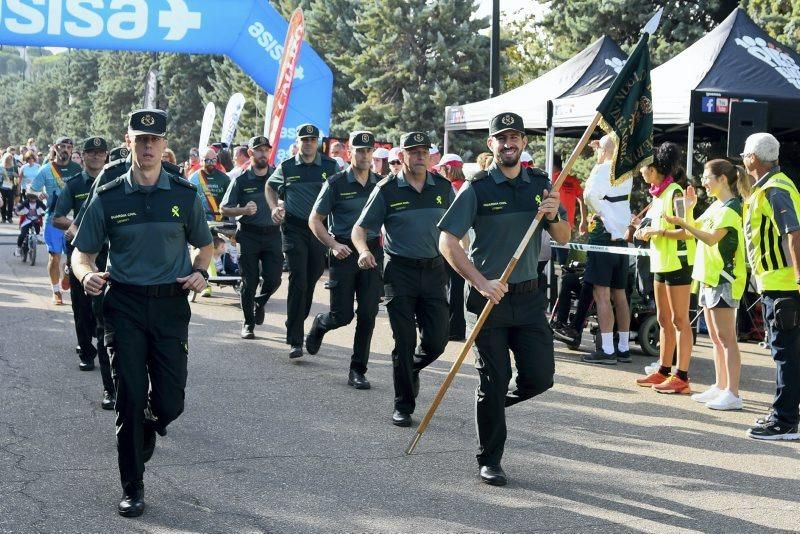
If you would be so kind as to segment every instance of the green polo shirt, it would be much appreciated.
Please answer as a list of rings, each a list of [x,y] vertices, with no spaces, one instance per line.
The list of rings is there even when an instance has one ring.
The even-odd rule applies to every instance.
[[[423,188],[419,192],[407,182],[402,171],[397,175],[391,176],[379,182],[371,194],[364,209],[355,224],[376,233],[384,226],[386,233],[385,251],[391,255],[415,259],[430,259],[440,255],[438,248],[439,230],[436,225],[453,201],[455,194],[449,181],[437,174],[427,173]]]
[[[294,218],[307,221],[311,213],[314,204],[326,180],[340,171],[336,161],[325,155],[317,153],[314,160],[309,163],[305,163],[299,154],[280,163],[268,180],[268,184],[284,201],[284,205],[287,215]]]
[[[251,168],[246,172],[231,181],[221,203],[221,207],[228,208],[244,207],[251,201],[256,204],[257,212],[253,215],[246,215],[236,216],[238,223],[262,227],[275,226],[266,200],[265,191],[268,175],[256,176]]]
[[[489,279],[499,279],[520,243],[524,235],[537,214],[544,190],[549,190],[551,186],[546,174],[537,169],[523,169],[515,179],[507,179],[494,163],[488,171],[479,173],[464,185],[450,208],[438,224],[439,229],[461,239],[471,227],[476,235],[470,246],[470,259],[483,276]],[[517,283],[537,278],[537,271],[542,229],[548,227],[547,221],[542,219],[510,278],[509,283]],[[559,210],[560,217],[565,220],[566,212],[562,206]]]
[[[80,211],[89,194],[94,179],[84,171],[71,177],[67,180],[61,194],[58,198],[54,211],[54,217],[64,217],[72,211],[76,216]]]
[[[313,211],[320,215],[329,216],[329,233],[341,240],[350,240],[353,226],[359,217],[372,191],[380,179],[377,175],[370,171],[365,185],[361,185],[351,167],[346,171],[338,173],[326,181],[313,207]],[[373,239],[379,236],[379,231],[368,230],[367,235],[368,239]]]
[[[200,248],[211,243],[212,239],[196,189],[187,181],[162,170],[156,185],[151,187],[142,187],[133,180],[130,171],[99,189],[89,204],[73,244],[80,252],[98,254],[107,238],[110,244],[109,255],[111,279],[122,283],[141,286],[174,283],[178,277],[188,276],[192,270],[188,245]]]

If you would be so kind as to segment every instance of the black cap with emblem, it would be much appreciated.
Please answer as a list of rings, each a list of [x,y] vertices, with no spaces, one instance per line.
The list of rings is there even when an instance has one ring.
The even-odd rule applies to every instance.
[[[114,162],[114,161],[127,159],[131,151],[125,146],[121,146],[113,149],[109,154],[109,162]]]
[[[254,136],[249,140],[248,144],[248,148],[253,149],[262,146],[266,146],[269,148],[273,148],[268,138],[264,136]]]
[[[524,125],[522,117],[514,113],[506,112],[497,115],[491,120],[489,130],[489,135],[493,136],[506,131],[511,130],[517,131],[524,135],[525,133]]]
[[[408,149],[421,146],[426,148],[430,148],[431,144],[429,136],[422,132],[409,132],[401,135],[400,147],[403,149]]]
[[[365,131],[355,131],[350,134],[349,141],[349,146],[355,148],[374,148],[375,141],[375,137],[371,132]]]
[[[297,138],[301,138],[312,137],[319,138],[320,132],[318,128],[312,124],[307,123],[299,126],[296,131]]]
[[[84,140],[83,145],[83,151],[99,150],[107,152],[108,148],[106,140],[100,137],[91,137]]]
[[[129,135],[152,135],[162,137],[166,135],[167,119],[166,112],[156,109],[141,109],[131,113],[129,120],[128,131]]]

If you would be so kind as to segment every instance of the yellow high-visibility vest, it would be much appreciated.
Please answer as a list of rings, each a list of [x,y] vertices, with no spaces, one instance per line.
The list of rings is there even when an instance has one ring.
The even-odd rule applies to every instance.
[[[761,186],[755,187],[744,208],[745,215],[744,224],[748,258],[753,273],[756,279],[758,291],[790,291],[797,290],[797,284],[789,253],[783,246],[783,241],[773,211],[766,194],[769,188],[781,189],[789,193],[795,211],[800,218],[800,194],[792,181],[783,172],[776,172]]]
[[[653,236],[650,240],[650,267],[652,273],[666,273],[676,271],[682,267],[679,257],[684,257],[689,265],[693,265],[695,254],[695,241],[693,237],[685,239],[686,250],[678,250],[678,240],[660,236]],[[684,191],[678,183],[671,183],[659,196],[654,198],[647,216],[651,219],[651,227],[655,230],[672,230],[677,227],[669,223],[663,216],[674,216],[674,206],[673,201],[676,193]]]
[[[711,247],[698,239],[692,278],[714,288],[725,281],[731,283],[732,294],[733,298],[739,300],[744,292],[746,279],[745,250],[745,243],[741,213],[719,201],[715,201],[697,221],[705,232],[712,233],[719,228],[727,228],[731,231],[735,231],[737,236],[737,246],[732,259],[732,264],[726,265],[719,248],[719,242]]]

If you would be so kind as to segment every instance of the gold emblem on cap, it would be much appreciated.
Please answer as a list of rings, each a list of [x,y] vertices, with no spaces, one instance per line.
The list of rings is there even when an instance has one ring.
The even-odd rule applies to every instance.
[[[96,147],[98,147],[102,145],[100,138],[94,138],[93,141],[93,145]]]
[[[155,124],[155,120],[152,115],[148,114],[147,114],[143,116],[141,120],[141,124],[148,127],[152,126]]]
[[[501,120],[501,124],[508,126],[514,123],[514,118],[510,115],[504,115]]]
[[[307,133],[312,133],[313,131],[313,126],[309,125],[307,125],[305,129]]]
[[[121,148],[119,152],[120,156],[124,158],[128,156],[129,154],[129,152],[127,148]]]
[[[424,139],[423,135],[419,133],[418,133],[414,135],[413,139],[417,142],[422,142]]]
[[[363,134],[362,134],[361,138],[364,143],[367,143],[369,140],[369,135],[365,133]]]

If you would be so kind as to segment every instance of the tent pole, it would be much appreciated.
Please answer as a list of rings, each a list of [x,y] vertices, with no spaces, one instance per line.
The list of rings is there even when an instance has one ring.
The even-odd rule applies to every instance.
[[[546,160],[545,165],[546,171],[548,175],[552,181],[553,171],[553,165],[554,143],[554,127],[550,126],[547,130],[546,137]]]
[[[446,129],[444,132],[443,141],[443,147],[442,154],[450,153],[449,152],[449,133]]]
[[[687,176],[691,183],[693,168],[693,156],[694,134],[694,123],[690,122],[688,129],[687,142],[687,151],[686,172]]]

